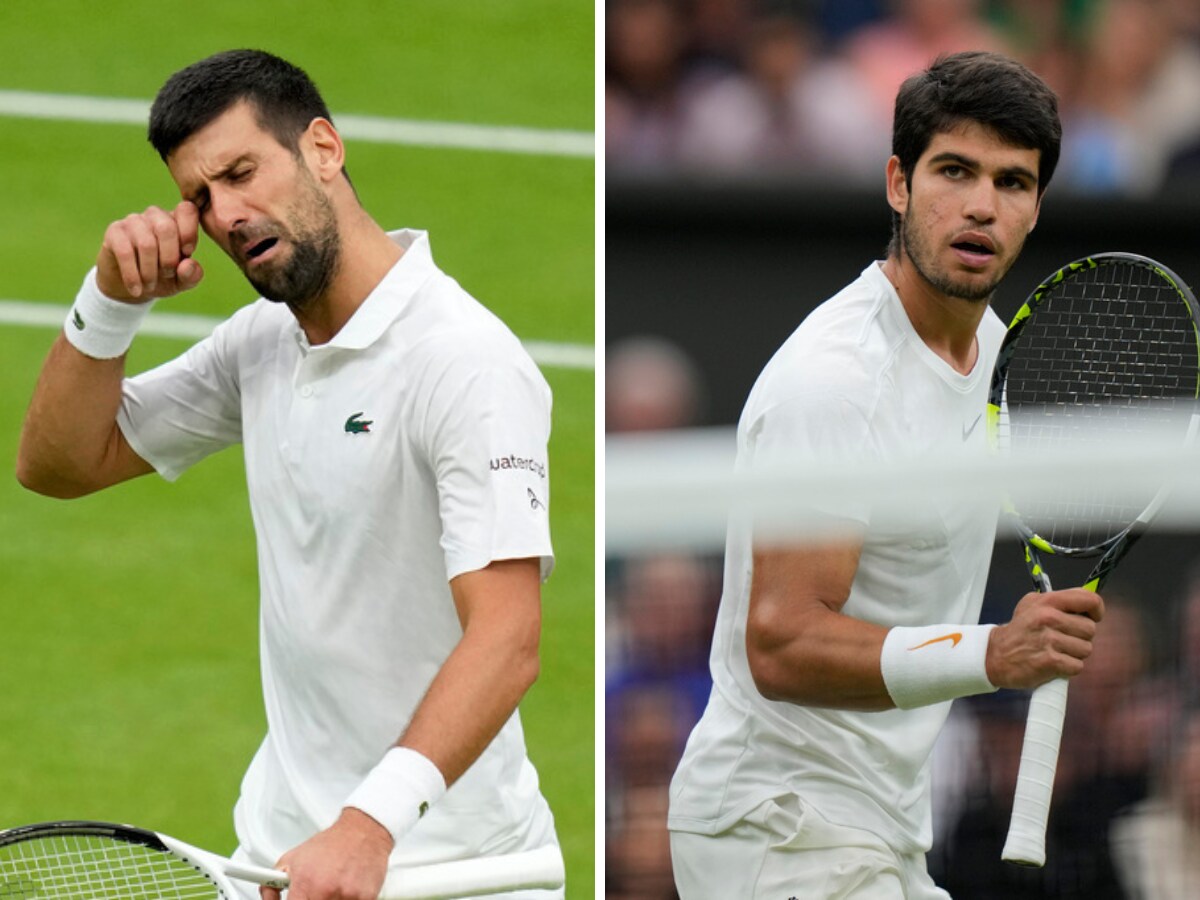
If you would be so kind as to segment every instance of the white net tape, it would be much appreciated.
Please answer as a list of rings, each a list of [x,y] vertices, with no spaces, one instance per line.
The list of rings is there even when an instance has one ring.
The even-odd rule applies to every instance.
[[[883,463],[844,458],[828,459],[798,458],[735,471],[735,434],[731,428],[608,437],[605,458],[605,502],[606,546],[609,554],[636,555],[667,549],[713,551],[723,546],[728,515],[735,507],[751,513],[761,533],[802,537],[821,533],[829,528],[829,517],[815,512],[864,501],[893,520],[920,522],[932,503],[992,503],[999,512],[1006,500],[1021,508],[1029,498],[1061,498],[1094,492],[1099,484],[1118,495],[1153,496],[1165,483],[1170,499],[1154,521],[1155,530],[1200,527],[1200,448],[1180,442],[1179,431],[1099,441],[1087,438],[1040,449],[969,455],[954,446],[912,458]]]

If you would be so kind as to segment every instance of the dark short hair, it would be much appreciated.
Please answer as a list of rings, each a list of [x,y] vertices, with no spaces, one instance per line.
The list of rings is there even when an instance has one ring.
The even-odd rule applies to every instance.
[[[987,127],[1010,145],[1039,151],[1037,196],[1044,194],[1059,160],[1062,132],[1056,96],[1043,80],[1022,64],[1002,55],[982,51],[970,51],[938,57],[927,69],[906,79],[896,97],[893,123],[892,152],[898,159],[906,181],[910,188],[916,164],[937,134],[945,133],[964,123],[971,122]],[[890,254],[898,253],[900,244],[900,214],[893,211]]]
[[[302,69],[265,51],[244,49],[220,52],[194,63],[172,75],[159,91],[151,107],[148,138],[163,160],[190,137],[240,101],[248,101],[254,109],[258,123],[286,148],[298,153],[299,138],[314,118],[322,117],[332,121],[329,111],[314,83]]]

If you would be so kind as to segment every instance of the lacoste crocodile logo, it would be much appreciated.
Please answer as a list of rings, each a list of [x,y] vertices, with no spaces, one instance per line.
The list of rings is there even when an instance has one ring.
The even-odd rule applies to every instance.
[[[360,411],[351,415],[346,421],[344,425],[344,432],[351,434],[364,434],[371,433],[369,427],[373,422],[373,420],[363,420],[360,418],[364,413]]]
[[[75,328],[81,331],[85,329],[86,325],[79,312],[78,309],[73,309],[71,321]]]

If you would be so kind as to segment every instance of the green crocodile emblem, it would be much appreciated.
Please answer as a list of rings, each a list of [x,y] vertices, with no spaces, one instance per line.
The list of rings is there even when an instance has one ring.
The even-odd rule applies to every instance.
[[[346,421],[344,425],[344,431],[351,434],[370,433],[369,427],[373,422],[373,420],[363,420],[359,417],[363,416],[363,412],[358,412],[351,415]]]

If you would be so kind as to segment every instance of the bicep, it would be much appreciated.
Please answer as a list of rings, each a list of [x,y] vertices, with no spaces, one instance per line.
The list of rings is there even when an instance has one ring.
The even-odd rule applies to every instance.
[[[792,634],[803,627],[813,614],[838,613],[848,598],[862,551],[861,539],[848,536],[838,540],[784,547],[777,546],[759,547],[754,554],[747,632],[749,645],[768,651],[773,645],[787,641]]]
[[[891,703],[880,675],[879,654],[888,629],[841,613],[850,594],[862,550],[861,537],[848,537],[788,548],[760,548],[755,554],[746,633],[746,651],[751,674],[760,693],[768,699],[807,705],[866,710],[890,708]]]
[[[483,568],[459,574],[450,581],[450,588],[460,622],[465,631],[485,623],[492,634],[497,631],[522,635],[527,641],[531,636],[535,647],[540,629],[540,566],[537,557],[506,560],[496,560]]]

